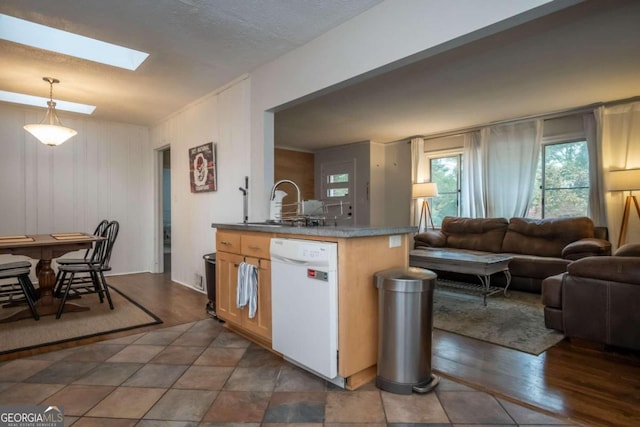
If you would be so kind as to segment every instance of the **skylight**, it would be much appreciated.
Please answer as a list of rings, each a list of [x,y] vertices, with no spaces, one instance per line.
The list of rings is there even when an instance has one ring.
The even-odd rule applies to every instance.
[[[29,105],[45,108],[47,108],[47,103],[49,98],[40,97],[17,93],[0,90],[0,101]],[[85,114],[92,114],[96,107],[92,105],[83,104],[65,101],[62,101],[54,99],[56,106],[56,110],[61,110],[75,112]]]
[[[13,42],[101,63],[131,70],[136,70],[149,54],[67,32],[6,15],[0,13],[0,38]]]

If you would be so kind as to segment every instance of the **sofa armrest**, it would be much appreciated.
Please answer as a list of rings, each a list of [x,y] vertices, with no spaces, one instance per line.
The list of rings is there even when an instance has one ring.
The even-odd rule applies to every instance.
[[[570,276],[575,276],[601,280],[640,285],[640,257],[604,256],[598,256],[596,257],[589,257],[580,259],[569,264],[567,270]]]
[[[427,247],[446,247],[446,235],[439,230],[429,230],[425,232],[418,234],[414,237],[414,248]]]
[[[592,256],[606,256],[611,255],[611,243],[605,240],[594,238],[584,238],[568,244],[563,248],[561,256],[565,259],[574,260]]]
[[[626,244],[619,247],[615,252],[615,256],[633,256],[640,257],[640,244],[632,243],[628,244]]]

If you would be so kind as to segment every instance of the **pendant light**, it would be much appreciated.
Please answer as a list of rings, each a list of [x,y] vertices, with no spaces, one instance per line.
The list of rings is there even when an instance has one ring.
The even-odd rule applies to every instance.
[[[45,117],[41,123],[37,124],[29,124],[24,126],[24,129],[30,133],[45,145],[54,146],[60,145],[77,134],[76,130],[62,126],[55,109],[56,104],[52,98],[52,92],[53,84],[61,82],[57,79],[43,76],[43,80],[50,84],[50,99],[47,103],[48,107]]]

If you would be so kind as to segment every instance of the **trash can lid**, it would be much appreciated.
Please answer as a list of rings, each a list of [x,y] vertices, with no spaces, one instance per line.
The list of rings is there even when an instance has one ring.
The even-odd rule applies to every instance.
[[[408,268],[397,268],[381,271],[374,274],[376,288],[381,289],[399,292],[421,292],[433,290],[437,276],[433,271],[419,268],[410,267]]]
[[[215,261],[216,259],[216,254],[215,252],[213,253],[205,254],[203,257],[203,259],[211,261]]]

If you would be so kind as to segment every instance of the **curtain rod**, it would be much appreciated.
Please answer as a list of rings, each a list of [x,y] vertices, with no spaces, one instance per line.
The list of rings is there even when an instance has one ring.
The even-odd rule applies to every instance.
[[[395,142],[410,142],[412,138],[421,137],[428,140],[433,139],[456,136],[463,135],[467,133],[477,131],[484,127],[491,126],[518,123],[518,122],[539,119],[544,120],[567,116],[591,111],[596,108],[602,106],[608,107],[633,102],[640,101],[640,95],[628,98],[605,102],[600,102],[573,108],[542,114],[526,116],[518,118],[491,122],[486,124],[467,127],[433,134],[423,135],[415,135]]]

